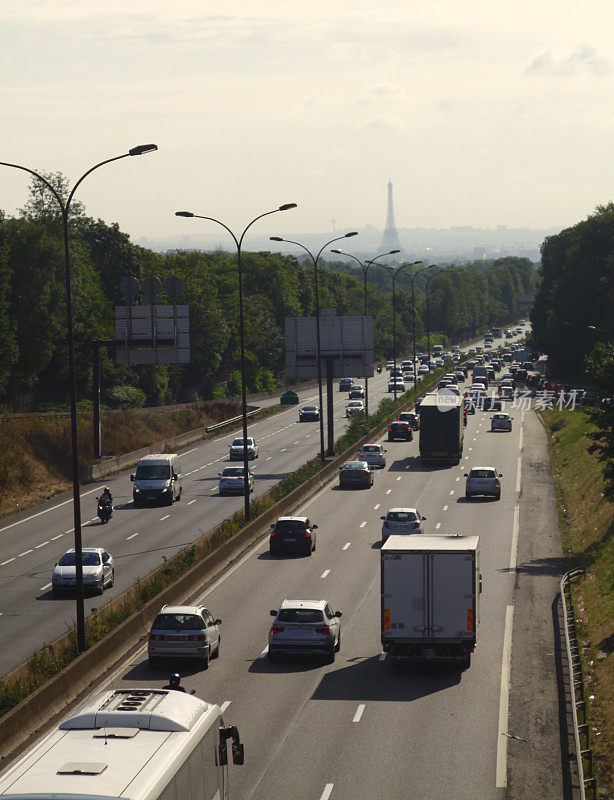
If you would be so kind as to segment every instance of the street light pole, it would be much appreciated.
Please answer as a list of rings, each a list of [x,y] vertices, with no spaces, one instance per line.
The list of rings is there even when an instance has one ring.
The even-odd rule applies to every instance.
[[[321,362],[320,318],[318,287],[318,262],[324,249],[333,243],[340,240],[358,235],[356,231],[352,231],[342,236],[336,237],[323,245],[315,258],[308,248],[301,243],[276,236],[269,237],[273,241],[293,244],[304,250],[308,255],[313,263],[315,276],[316,332],[316,351],[318,384],[320,415],[320,457],[323,464],[325,460],[323,409],[322,375]]]
[[[427,352],[428,358],[429,368],[430,370],[430,322],[429,315],[430,311],[429,306],[429,289],[430,281],[434,278],[446,271],[442,269],[437,272],[433,273],[425,278],[426,290],[426,313],[427,335]]]
[[[76,582],[76,615],[77,647],[80,652],[85,651],[85,624],[80,497],[80,481],[79,474],[75,363],[74,354],[74,340],[69,242],[69,215],[71,202],[78,187],[89,174],[103,165],[131,156],[141,155],[156,150],[158,145],[148,144],[138,146],[119,156],[107,159],[97,164],[84,173],[73,187],[65,202],[54,186],[45,178],[35,171],[24,166],[0,161],[0,165],[22,170],[32,175],[49,189],[59,206],[62,215],[65,270],[67,326],[67,338],[69,361],[69,383],[70,405],[73,495],[73,506]]]
[[[398,268],[391,265],[382,264],[381,266],[387,270],[392,280],[392,300],[393,322],[393,372],[392,376],[393,380],[393,391],[395,402],[397,398],[396,373],[396,297],[395,293],[396,279],[408,265],[400,265]]]
[[[242,419],[243,449],[244,504],[244,511],[245,521],[249,521],[250,513],[249,470],[247,444],[247,410],[246,387],[245,349],[243,299],[242,260],[242,244],[246,233],[254,223],[264,217],[278,212],[296,208],[298,204],[288,203],[270,211],[260,214],[247,225],[239,237],[223,222],[213,217],[195,214],[188,211],[175,211],[175,216],[201,219],[211,221],[223,227],[231,236],[237,249],[238,281],[240,348],[241,383]]]
[[[331,249],[331,253],[339,254],[351,258],[359,264],[363,273],[364,285],[364,315],[367,316],[367,274],[370,267],[379,259],[400,252],[398,249],[387,252],[376,256],[365,264],[356,257],[339,249]],[[367,417],[369,414],[368,377],[365,376],[365,412]]]
[[[416,277],[423,272],[429,269],[438,266],[436,265],[430,265],[418,270],[414,273],[411,280],[412,300],[412,317],[413,351],[414,375],[414,389],[417,385],[416,356],[416,346],[415,323],[415,291],[414,286]],[[413,262],[419,264],[424,262]],[[429,368],[430,370],[430,363]]]

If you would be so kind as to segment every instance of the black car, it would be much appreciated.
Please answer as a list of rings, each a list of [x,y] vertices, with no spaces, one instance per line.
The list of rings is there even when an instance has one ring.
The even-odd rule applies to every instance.
[[[314,405],[307,405],[299,410],[299,422],[316,421],[320,421],[320,412],[318,407]]]
[[[397,420],[388,425],[388,441],[393,441],[396,439],[403,439],[406,441],[413,441],[413,434],[412,425],[409,421]]]
[[[412,412],[401,412],[398,416],[398,421],[409,422],[413,430],[419,430],[420,426],[420,418],[418,413]]]
[[[339,386],[339,391],[348,392],[354,383],[354,379],[350,377],[345,377],[340,379]]]
[[[297,516],[288,516],[278,518],[277,522],[271,525],[271,531],[269,541],[269,551],[272,556],[282,552],[299,552],[309,556],[316,548],[316,537],[315,530],[319,527],[315,524],[311,524],[307,517]]]
[[[367,463],[362,461],[351,461],[345,463],[339,470],[339,483],[340,487],[357,487],[370,488],[374,481],[373,472]]]

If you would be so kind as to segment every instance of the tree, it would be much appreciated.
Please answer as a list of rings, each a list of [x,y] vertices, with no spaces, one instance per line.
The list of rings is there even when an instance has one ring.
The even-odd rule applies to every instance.
[[[596,388],[603,393],[602,402],[588,410],[588,416],[598,429],[589,436],[594,441],[588,451],[597,453],[598,458],[603,464],[603,473],[606,484],[604,495],[614,501],[614,343],[598,343],[586,358],[586,372],[591,378]]]
[[[32,175],[28,191],[29,197],[24,207],[21,211],[22,216],[31,221],[48,223],[61,221],[62,215],[61,210],[56,198],[44,182]],[[47,172],[41,170],[36,171],[51,184],[65,204],[71,191],[68,179],[60,172]],[[79,201],[72,201],[69,211],[69,220],[85,215],[85,207]]]

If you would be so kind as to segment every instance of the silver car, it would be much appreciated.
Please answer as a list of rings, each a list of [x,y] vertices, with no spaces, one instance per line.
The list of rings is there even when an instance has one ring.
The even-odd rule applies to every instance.
[[[365,462],[370,466],[385,468],[386,466],[386,458],[384,454],[387,452],[382,445],[374,444],[364,444],[361,451],[357,456],[358,460]]]
[[[352,400],[346,405],[345,414],[346,417],[350,417],[352,414],[364,412],[365,410],[365,405],[362,400]]]
[[[423,529],[422,522],[426,520],[416,508],[398,507],[390,509],[386,515],[380,518],[383,522],[382,529],[382,542],[385,542],[390,535],[404,535],[423,534]]]
[[[258,445],[252,437],[248,437],[245,441],[247,441],[244,448],[244,441],[242,437],[237,437],[229,446],[229,454],[230,460],[244,460],[244,450],[247,449],[247,459],[258,459]]]
[[[465,495],[466,499],[470,499],[476,495],[481,495],[492,496],[499,501],[501,494],[500,478],[503,476],[493,467],[473,467],[469,474],[465,473],[466,481],[466,488]]]
[[[96,547],[82,547],[83,580],[85,592],[95,592],[102,595],[105,588],[113,586],[114,582],[114,565],[113,558],[105,549]],[[52,592],[54,596],[59,596],[61,589],[74,589],[76,585],[76,555],[74,549],[69,549],[61,558],[54,568],[52,578]]]
[[[513,418],[507,413],[495,413],[491,419],[491,431],[501,430],[508,431],[512,431],[512,422]]]
[[[341,642],[341,634],[339,618],[343,615],[340,611],[333,612],[329,603],[324,600],[316,600],[306,601],[285,599],[278,610],[271,610],[270,614],[275,618],[269,633],[268,644],[268,661],[275,661],[280,654],[295,654],[324,655],[329,663],[334,662],[335,653],[339,651]]]
[[[231,494],[245,494],[244,477],[244,467],[227,467],[220,473],[218,473],[219,479],[218,490],[220,496]],[[252,471],[248,469],[248,485],[250,493],[254,491],[254,479]]]
[[[219,628],[222,620],[214,618],[209,610],[203,606],[172,606],[164,605],[155,618],[149,634],[148,649],[149,667],[156,668],[162,658],[196,659],[204,670],[208,668],[210,658],[219,656],[221,638]]]

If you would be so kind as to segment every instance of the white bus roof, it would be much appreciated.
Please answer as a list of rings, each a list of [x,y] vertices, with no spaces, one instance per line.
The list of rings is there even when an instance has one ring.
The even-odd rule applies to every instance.
[[[220,709],[186,693],[173,690],[138,689],[109,691],[95,696],[41,741],[0,778],[0,797],[4,800],[35,800],[60,800],[64,798],[130,798],[134,800],[153,800],[160,795],[160,785],[165,786],[204,734],[220,716]]]

